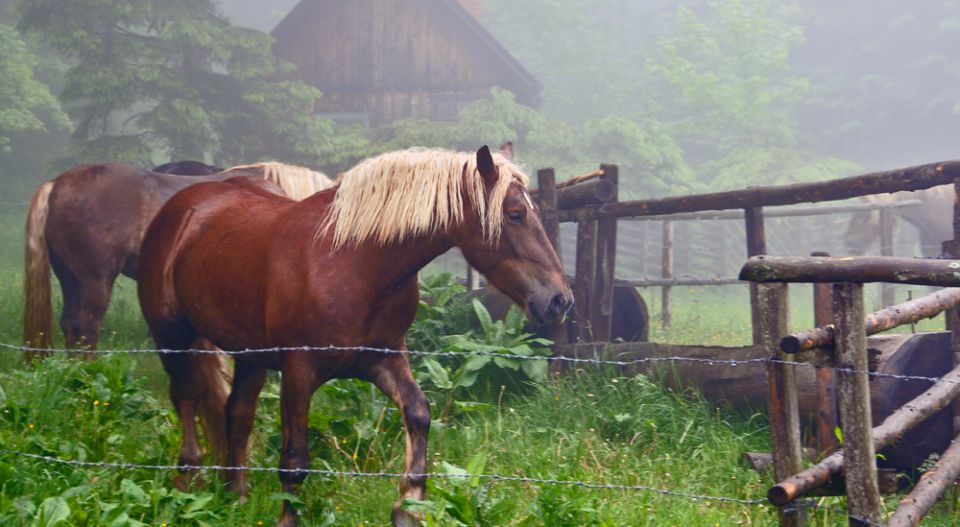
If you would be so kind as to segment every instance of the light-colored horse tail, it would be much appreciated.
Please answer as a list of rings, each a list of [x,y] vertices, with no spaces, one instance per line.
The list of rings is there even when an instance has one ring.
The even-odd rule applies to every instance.
[[[229,170],[252,169],[261,171],[265,179],[279,186],[287,196],[298,201],[306,198],[317,192],[324,190],[334,186],[334,182],[324,174],[305,167],[292,165],[276,162],[263,162],[249,165],[244,165],[230,168]]]
[[[224,465],[226,461],[228,448],[226,417],[226,408],[232,376],[226,360],[222,354],[200,353],[191,356],[191,367],[194,380],[203,391],[197,406],[197,413],[212,456],[216,465]],[[204,340],[197,340],[197,347],[201,349],[217,350],[212,344]]]
[[[55,183],[51,181],[40,186],[33,196],[27,218],[25,238],[25,278],[24,341],[27,346],[39,348],[50,348],[52,344],[52,321],[51,282],[48,250],[45,237],[45,228],[49,211],[49,199]],[[28,359],[36,354],[28,352]]]

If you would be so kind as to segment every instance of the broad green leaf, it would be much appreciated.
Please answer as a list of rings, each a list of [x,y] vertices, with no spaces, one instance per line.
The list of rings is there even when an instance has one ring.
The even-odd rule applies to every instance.
[[[36,527],[54,527],[63,523],[70,517],[71,510],[65,499],[58,496],[48,498],[43,501],[38,509],[36,518],[32,524]]]

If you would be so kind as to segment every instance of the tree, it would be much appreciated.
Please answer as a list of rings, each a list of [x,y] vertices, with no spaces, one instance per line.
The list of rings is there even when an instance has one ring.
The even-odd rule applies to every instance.
[[[621,186],[632,197],[645,197],[689,190],[692,177],[682,158],[682,153],[657,123],[651,121],[638,124],[627,118],[611,117],[588,121],[582,127],[573,127],[561,121],[546,117],[534,109],[517,103],[512,93],[494,87],[489,98],[475,102],[463,109],[456,123],[436,122],[413,119],[400,121],[379,132],[378,143],[388,149],[417,144],[432,145],[464,150],[477,148],[479,144],[497,144],[508,140],[513,142],[519,158],[529,168],[555,167],[561,179],[597,169],[598,163],[607,161],[621,165]]]
[[[345,144],[334,140],[338,132],[332,122],[315,115],[312,108],[321,93],[301,83],[278,80],[286,69],[271,55],[271,37],[261,32],[232,26],[218,13],[214,0],[72,0],[25,0],[22,5],[20,27],[31,32],[72,61],[60,98],[77,123],[71,147],[71,162],[113,160],[145,165],[171,158],[190,158],[229,164],[269,157],[315,165],[329,159],[330,143]],[[356,139],[345,146],[364,147],[363,140]]]
[[[790,53],[803,39],[802,29],[796,22],[799,12],[794,4],[760,0],[709,0],[700,13],[686,6],[676,11],[680,34],[662,39],[654,56],[646,61],[647,69],[659,83],[660,90],[655,99],[654,114],[668,124],[670,133],[682,148],[703,189],[726,188],[824,178],[850,168],[849,164],[816,156],[798,147],[796,111],[809,86],[807,79],[796,76],[790,69]]]
[[[13,143],[19,138],[27,137],[33,134],[46,135],[71,128],[69,119],[61,109],[57,100],[50,92],[47,86],[36,78],[37,61],[14,28],[6,24],[0,23],[0,159],[8,158],[14,154]]]

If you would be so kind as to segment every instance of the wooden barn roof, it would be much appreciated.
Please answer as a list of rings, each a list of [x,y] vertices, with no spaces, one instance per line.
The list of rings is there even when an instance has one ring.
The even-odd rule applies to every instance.
[[[436,16],[443,16],[456,25],[482,45],[489,56],[494,58],[502,68],[514,81],[510,88],[517,92],[516,87],[522,87],[525,91],[516,93],[518,102],[529,105],[538,105],[542,88],[541,83],[479,22],[475,15],[480,13],[479,2],[469,0],[416,0],[425,4],[430,12]],[[295,27],[296,21],[315,13],[317,9],[330,0],[301,0],[275,27],[271,32],[274,37]],[[405,2],[414,0],[399,0]],[[469,5],[464,5],[464,1]]]

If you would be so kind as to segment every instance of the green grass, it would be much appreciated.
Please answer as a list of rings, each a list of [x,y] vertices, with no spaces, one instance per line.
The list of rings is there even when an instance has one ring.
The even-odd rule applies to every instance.
[[[430,471],[441,472],[470,466],[488,474],[644,486],[678,492],[749,500],[763,498],[772,480],[747,469],[739,459],[745,451],[769,451],[769,432],[764,416],[739,414],[689,394],[674,394],[642,378],[622,378],[615,372],[587,368],[524,390],[493,390],[493,395],[462,393],[461,398],[478,403],[433,426],[429,445]],[[175,463],[179,441],[177,419],[167,401],[166,379],[155,356],[108,355],[89,363],[55,357],[29,370],[16,353],[0,350],[0,446],[70,459],[168,465]],[[275,474],[253,473],[250,499],[242,504],[210,474],[205,488],[184,494],[171,490],[172,471],[75,468],[0,454],[0,525],[271,525],[278,516],[280,486]],[[465,508],[479,525],[557,526],[777,525],[775,514],[769,506],[697,500],[641,490],[594,490],[574,486],[480,480],[476,482],[433,478],[428,496],[434,507]],[[403,464],[403,439],[397,411],[370,385],[357,381],[337,381],[324,386],[315,396],[310,417],[312,467],[339,471],[400,472]],[[666,331],[653,321],[651,336],[656,341],[732,345],[747,344],[750,332],[746,287],[675,289],[674,326]],[[387,525],[397,483],[395,479],[309,476],[303,490],[305,525]],[[151,344],[137,307],[134,283],[121,280],[106,320],[102,349],[150,348]],[[277,467],[280,437],[278,388],[275,374],[264,391],[258,413],[251,465]],[[0,342],[19,342],[22,298],[20,270],[0,270]],[[842,498],[821,498],[812,525],[846,525]],[[809,288],[791,288],[794,330],[811,326]],[[923,525],[960,525],[955,498]],[[442,514],[434,525],[458,525],[451,514]],[[645,292],[654,318],[660,312],[656,297]],[[445,396],[426,389],[435,409]],[[892,511],[900,497],[886,497],[887,508]],[[68,514],[62,523],[49,523],[59,515]],[[942,321],[931,321],[929,327],[942,327]]]

